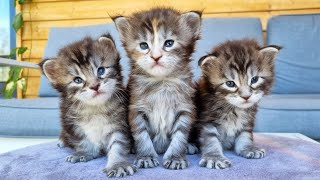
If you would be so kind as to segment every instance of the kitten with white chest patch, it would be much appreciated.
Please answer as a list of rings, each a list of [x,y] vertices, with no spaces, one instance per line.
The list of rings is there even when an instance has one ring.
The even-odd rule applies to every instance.
[[[262,97],[270,92],[274,77],[274,60],[280,48],[277,46],[269,46],[261,48],[255,40],[244,39],[240,40],[228,41],[219,45],[209,55],[202,57],[199,61],[203,74],[198,87],[199,96],[198,100],[199,114],[199,121],[197,125],[199,132],[199,139],[202,158],[198,165],[203,167],[221,169],[229,167],[232,163],[223,155],[223,149],[233,149],[237,154],[246,158],[255,159],[263,158],[266,154],[265,150],[254,146],[252,133],[254,125],[255,115],[257,111],[257,104]]]
[[[66,161],[73,163],[80,162],[86,162],[98,157],[103,153],[108,154],[108,162],[104,171],[108,177],[122,177],[127,175],[131,175],[136,171],[134,166],[128,162],[128,156],[130,148],[130,131],[127,119],[127,94],[122,84],[121,68],[119,63],[120,57],[117,51],[113,40],[110,35],[105,35],[96,40],[88,37],[80,41],[70,44],[60,50],[57,58],[44,60],[40,65],[43,72],[47,77],[55,89],[60,92],[60,100],[61,120],[62,130],[60,136],[63,145],[71,148],[75,150],[74,154],[67,157]]]
[[[194,50],[195,42],[199,37],[201,20],[201,14],[197,12],[193,12],[181,13],[173,9],[167,8],[156,8],[148,11],[144,11],[136,13],[128,17],[115,17],[114,21],[120,34],[120,37],[128,56],[131,60],[131,72],[128,87],[130,91],[129,120],[135,143],[135,148],[137,157],[135,164],[141,168],[151,168],[159,165],[158,158],[158,154],[164,153],[163,160],[163,166],[168,169],[183,169],[189,165],[186,158],[186,152],[189,132],[194,119],[195,113],[193,99],[195,89],[192,80],[192,73],[189,65],[191,61],[190,57]]]

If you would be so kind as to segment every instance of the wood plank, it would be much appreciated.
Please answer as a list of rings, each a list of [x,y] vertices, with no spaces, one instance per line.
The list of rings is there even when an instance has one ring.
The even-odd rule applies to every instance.
[[[44,50],[47,42],[47,40],[35,40],[29,41],[31,40],[25,40],[27,41],[22,41],[22,45],[26,47],[28,47],[28,49],[22,56],[23,59],[38,59],[43,57]]]
[[[177,1],[165,0],[160,1],[154,0],[145,0],[135,1],[133,5],[132,0],[123,0],[121,2],[113,0],[107,1],[101,1],[93,0],[91,1],[83,1],[75,2],[77,1],[63,2],[54,2],[33,3],[23,5],[24,16],[24,21],[30,21],[30,13],[32,21],[47,20],[62,20],[79,19],[108,18],[109,14],[114,15],[122,14],[127,15],[140,10],[145,10],[152,7],[163,6],[168,6],[177,8],[182,11],[199,10],[204,10],[204,13],[214,13],[237,12],[241,12],[262,11],[269,10],[268,0],[261,0],[257,1],[251,0],[231,0],[227,1],[223,0],[203,0],[195,1],[175,0]]]
[[[303,9],[311,9],[320,8],[320,0],[270,0],[269,2],[270,6],[270,10],[289,10],[298,9],[302,10]]]
[[[40,77],[28,77],[27,85],[27,89],[25,94],[26,96],[31,95],[37,95],[39,90],[40,81]]]

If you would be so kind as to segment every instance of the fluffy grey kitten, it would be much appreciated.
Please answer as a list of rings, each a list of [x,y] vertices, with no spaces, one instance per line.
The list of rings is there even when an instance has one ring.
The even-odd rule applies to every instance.
[[[240,40],[228,41],[218,46],[208,55],[200,59],[199,64],[203,72],[203,75],[199,83],[198,91],[199,93],[198,103],[199,111],[199,123],[197,124],[200,135],[199,139],[201,149],[202,157],[199,164],[203,167],[221,169],[229,167],[231,163],[223,154],[223,149],[233,149],[237,154],[246,158],[255,159],[263,158],[266,154],[265,150],[253,145],[253,132],[255,116],[257,109],[257,104],[262,97],[270,91],[274,77],[274,60],[280,48],[275,46],[260,47],[256,41],[248,39]]]
[[[190,68],[190,56],[194,50],[195,42],[199,38],[201,19],[201,14],[197,12],[193,12],[181,13],[173,9],[167,8],[157,8],[145,11],[135,13],[129,17],[115,17],[114,21],[120,34],[123,45],[131,61],[131,72],[128,87],[130,92],[129,121],[135,143],[135,148],[137,157],[135,164],[141,168],[151,168],[159,165],[158,158],[158,154],[164,153],[163,160],[163,166],[168,169],[183,169],[188,166],[188,162],[186,158],[186,154],[189,132],[195,116],[195,109],[193,99],[195,90],[192,80],[192,74]]]
[[[60,50],[57,58],[45,60],[40,64],[43,72],[47,77],[54,87],[61,93],[60,101],[61,119],[62,131],[60,135],[61,145],[69,147],[75,150],[74,154],[67,157],[66,161],[73,163],[80,162],[85,162],[98,157],[103,153],[108,154],[108,162],[104,171],[108,177],[122,177],[127,175],[131,175],[136,171],[134,166],[130,164],[127,160],[130,148],[130,132],[127,120],[127,95],[122,85],[121,68],[119,62],[120,58],[115,46],[113,39],[110,35],[105,35],[96,40],[89,37],[69,45]]]

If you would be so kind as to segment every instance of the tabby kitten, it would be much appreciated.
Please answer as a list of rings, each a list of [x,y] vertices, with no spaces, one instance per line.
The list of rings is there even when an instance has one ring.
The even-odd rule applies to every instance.
[[[237,154],[246,158],[253,159],[263,158],[266,154],[265,150],[254,146],[252,133],[254,125],[255,115],[257,111],[257,104],[262,97],[269,92],[273,82],[274,76],[274,60],[280,48],[277,46],[269,46],[261,48],[255,40],[247,39],[240,40],[228,41],[215,48],[212,53],[199,59],[199,64],[203,72],[203,75],[199,83],[199,115],[200,137],[199,139],[202,158],[198,165],[203,167],[221,169],[229,167],[231,163],[223,154],[223,149],[233,149]]]
[[[129,17],[115,17],[114,21],[119,32],[121,40],[131,62],[131,72],[128,87],[130,91],[129,122],[135,142],[135,148],[137,157],[135,164],[140,168],[151,168],[159,165],[157,158],[159,153],[164,153],[163,160],[163,166],[168,169],[183,169],[188,166],[188,162],[186,158],[186,151],[190,127],[194,120],[195,112],[194,104],[192,100],[195,90],[192,80],[192,73],[190,67],[191,55],[194,50],[196,40],[198,40],[200,32],[201,17],[201,13],[195,12],[182,13],[170,8],[157,8],[145,11],[135,13]]]
[[[67,157],[66,161],[73,163],[80,162],[86,162],[98,157],[103,153],[107,153],[108,157],[108,162],[104,171],[108,177],[122,177],[128,175],[132,175],[135,171],[135,167],[128,162],[127,158],[130,150],[129,127],[127,120],[127,96],[122,84],[121,68],[119,63],[120,57],[117,51],[113,40],[110,35],[105,35],[96,40],[89,37],[71,44],[60,50],[57,58],[45,60],[40,65],[43,72],[52,84],[61,94],[60,105],[62,130],[60,137],[62,144],[75,150],[74,154]]]

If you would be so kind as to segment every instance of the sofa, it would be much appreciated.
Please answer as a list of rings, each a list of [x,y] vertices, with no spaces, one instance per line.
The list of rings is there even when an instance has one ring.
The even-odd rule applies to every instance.
[[[276,44],[283,47],[276,61],[276,80],[271,94],[267,96],[261,101],[255,126],[255,132],[292,132],[301,133],[315,139],[320,139],[320,52],[317,47],[320,43],[320,14],[312,14],[310,15],[289,15],[272,17],[268,22],[266,34],[266,44]],[[58,136],[60,131],[59,118],[59,101],[58,94],[50,85],[46,77],[43,74],[40,81],[39,98],[31,99],[18,99],[0,100],[0,136],[33,137],[49,137]],[[197,42],[196,50],[193,57],[192,67],[194,71],[195,81],[200,77],[201,73],[200,69],[197,64],[198,59],[207,53],[216,45],[227,39],[254,38],[262,45],[264,45],[262,26],[259,18],[205,18],[203,22],[202,39]],[[127,82],[129,69],[128,59],[120,43],[118,34],[113,24],[108,24],[77,27],[51,28],[48,39],[43,58],[55,57],[60,48],[69,43],[89,35],[90,36],[96,37],[108,31],[115,38],[116,45],[120,52],[125,82]]]

